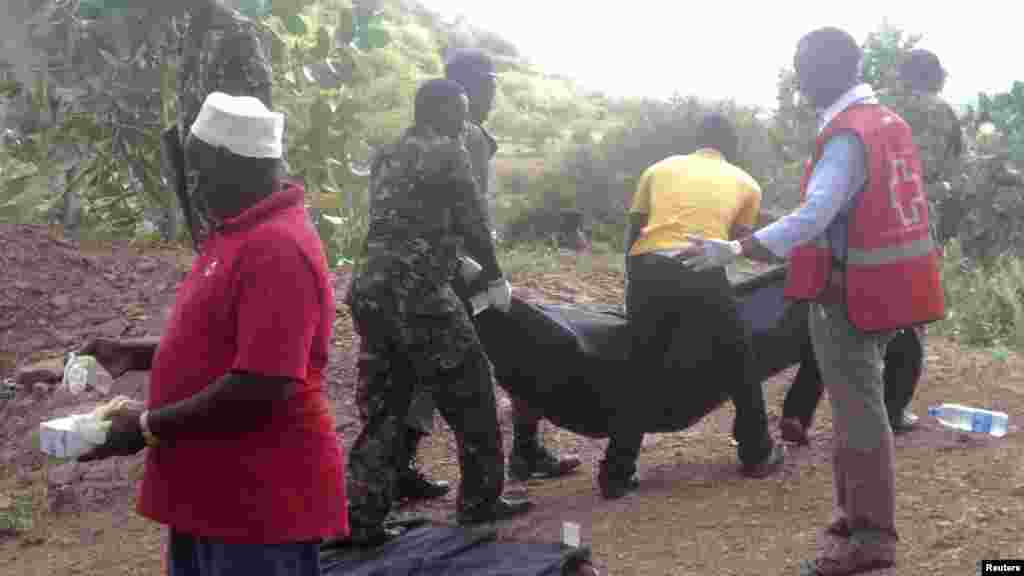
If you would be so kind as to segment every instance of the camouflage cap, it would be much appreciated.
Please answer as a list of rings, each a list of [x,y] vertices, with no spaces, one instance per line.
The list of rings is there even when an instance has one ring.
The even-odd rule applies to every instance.
[[[933,92],[938,92],[946,78],[948,73],[943,67],[937,55],[929,50],[921,49],[915,49],[910,51],[899,69],[900,76],[903,81],[909,83],[913,88]]]
[[[493,58],[483,50],[473,48],[471,49],[460,49],[455,51],[447,61],[445,71],[448,78],[471,76],[497,78]]]

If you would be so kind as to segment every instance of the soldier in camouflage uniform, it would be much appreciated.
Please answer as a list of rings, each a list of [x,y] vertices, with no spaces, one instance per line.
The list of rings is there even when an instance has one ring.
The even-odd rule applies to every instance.
[[[465,123],[464,140],[470,158],[473,177],[476,182],[480,205],[487,206],[490,202],[488,191],[490,161],[498,150],[497,142],[482,126],[491,109],[495,92],[495,69],[491,58],[484,52],[477,50],[461,50],[453,54],[446,67],[446,77],[461,84],[469,96],[469,120]],[[552,453],[541,444],[539,432],[541,415],[521,400],[512,398],[515,415],[513,449],[509,459],[509,471],[511,476],[518,479],[537,478],[552,478],[565,475],[579,467],[581,460],[574,455],[563,456]],[[429,480],[414,465],[418,445],[433,429],[435,403],[430,391],[424,388],[415,388],[409,412],[406,438],[409,459],[401,464],[399,469],[398,497],[413,499],[429,499],[443,496],[449,491],[447,482]],[[373,378],[389,378],[387,366],[361,346],[358,383],[361,397]],[[490,216],[485,210],[484,214],[490,230]]]
[[[457,82],[465,88],[469,97],[470,120],[467,124],[466,141],[481,200],[486,206],[490,201],[488,186],[490,181],[490,164],[498,149],[497,143],[483,126],[491,111],[496,91],[495,80],[496,76],[493,60],[485,51],[473,49],[461,49],[452,54],[446,65],[446,77]],[[576,469],[582,462],[576,455],[558,455],[546,449],[540,441],[539,428],[542,414],[520,399],[512,397],[514,416],[513,448],[509,460],[509,472],[512,477],[522,480],[530,478],[552,478],[565,475]],[[430,402],[425,402],[423,414],[430,414]]]
[[[272,69],[254,23],[218,0],[187,0],[182,3],[187,15],[187,29],[182,40],[177,81],[177,126],[184,150],[184,141],[208,94],[218,91],[234,96],[251,96],[260,99],[268,109],[273,109],[271,101]],[[199,200],[195,194],[198,172],[196,168],[190,165],[186,156],[185,173],[187,194],[194,204]],[[197,225],[202,229],[195,231],[200,235],[210,226],[202,206],[194,205],[193,209],[198,213]]]
[[[907,59],[900,68],[901,89],[882,96],[882,102],[900,115],[911,127],[915,143],[919,147],[930,210],[929,217],[936,242],[941,246],[956,235],[959,220],[958,199],[952,195],[952,183],[958,170],[958,163],[962,150],[962,136],[960,123],[952,107],[939,96],[945,80],[946,73],[936,55],[926,50],[917,49],[910,52]]]
[[[915,143],[919,149],[929,207],[929,220],[934,241],[943,248],[948,240],[956,236],[959,225],[961,200],[952,193],[952,184],[959,169],[958,162],[963,150],[961,126],[953,108],[939,96],[947,75],[936,55],[928,50],[917,49],[910,52],[900,69],[900,90],[880,95],[880,101],[894,111],[910,125]],[[905,433],[915,428],[918,418],[906,409],[913,397],[914,389],[906,396],[900,416],[891,419],[891,425],[895,434]],[[922,339],[925,335],[924,328],[920,326],[917,330]]]
[[[367,377],[363,400],[365,424],[351,451],[348,472],[349,514],[353,540],[375,540],[383,535],[382,525],[396,498],[399,464],[409,460],[406,421],[414,388],[427,390],[458,439],[462,480],[457,501],[457,520],[464,525],[494,521],[528,511],[530,502],[502,499],[504,468],[491,367],[464,305],[455,294],[450,283],[459,269],[459,251],[463,249],[484,267],[479,280],[488,286],[488,295],[496,308],[507,310],[511,293],[499,267],[485,211],[477,194],[464,141],[464,123],[468,105],[464,90],[455,82],[439,79],[426,82],[417,92],[414,124],[391,151],[386,151],[375,160],[370,183],[370,223],[365,250],[365,262],[354,278],[347,299],[358,334],[364,345],[361,366],[364,376],[372,372],[368,358],[386,368],[389,377]]]

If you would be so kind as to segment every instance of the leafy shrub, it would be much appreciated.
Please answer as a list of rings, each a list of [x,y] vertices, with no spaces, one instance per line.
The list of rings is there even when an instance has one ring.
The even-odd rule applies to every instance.
[[[1005,346],[1024,351],[1024,264],[1019,258],[1006,254],[985,265],[973,265],[964,258],[958,242],[954,241],[947,248],[943,261],[942,276],[947,308],[947,318],[935,324],[937,332],[954,337],[967,344],[981,346]]]

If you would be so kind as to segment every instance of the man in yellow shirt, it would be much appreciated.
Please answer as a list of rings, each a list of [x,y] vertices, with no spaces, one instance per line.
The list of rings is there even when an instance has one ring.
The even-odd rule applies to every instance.
[[[723,268],[697,272],[686,268],[674,258],[688,245],[687,234],[715,234],[719,237],[743,237],[753,231],[760,209],[761,189],[751,176],[732,163],[738,152],[738,137],[729,119],[715,112],[703,118],[697,140],[698,150],[692,154],[671,156],[649,167],[642,175],[630,211],[627,253],[627,307],[632,333],[630,367],[633,376],[671,379],[668,365],[706,374],[700,381],[683,382],[666,381],[666,385],[727,385],[736,413],[733,430],[744,475],[761,478],[775,471],[784,459],[781,445],[775,445],[768,430],[764,398],[760,383],[747,367],[753,363],[749,329],[741,318],[734,293]],[[612,424],[618,433],[612,434],[607,458],[601,465],[599,483],[605,496],[615,498],[636,487],[635,466],[643,435],[641,423],[623,420]],[[672,357],[679,350],[685,351],[685,357]]]
[[[663,250],[677,250],[688,246],[687,235],[709,233],[736,236],[735,232],[742,229],[752,232],[757,221],[761,203],[762,192],[756,181],[740,168],[729,163],[721,152],[711,147],[703,147],[692,154],[671,156],[649,167],[642,175],[630,210],[631,220],[644,219],[630,252],[633,256]]]

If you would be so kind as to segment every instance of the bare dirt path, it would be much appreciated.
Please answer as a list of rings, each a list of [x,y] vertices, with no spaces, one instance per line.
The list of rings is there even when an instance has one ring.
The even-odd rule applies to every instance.
[[[509,485],[509,491],[527,492],[538,504],[534,513],[501,527],[503,538],[558,540],[562,521],[576,521],[606,575],[797,574],[799,561],[810,556],[831,513],[830,415],[827,402],[822,403],[809,448],[790,447],[788,463],[780,476],[758,481],[741,479],[728,435],[733,411],[728,405],[685,432],[647,436],[640,463],[641,489],[625,498],[609,503],[598,496],[594,475],[605,444],[545,425],[545,442],[560,450],[578,452],[585,461],[579,473],[560,480]],[[102,398],[97,395],[70,397],[41,382],[20,390],[12,400],[0,400],[0,518],[31,517],[36,526],[22,533],[0,529],[0,575],[161,575],[164,532],[133,512],[134,486],[141,469],[139,456],[89,465],[46,461],[38,451],[34,430],[41,420],[88,409]],[[17,351],[20,367],[72,349],[90,336],[158,334],[176,282],[187,263],[187,254],[119,245],[82,253],[79,246],[50,239],[43,228],[0,228],[0,261],[5,281],[0,296],[0,330],[0,349]],[[1024,513],[1024,437],[1019,432],[1000,439],[962,436],[923,416],[923,428],[897,440],[900,570],[875,572],[877,576],[913,573],[974,574],[979,559],[1024,558],[1024,540],[1017,535]],[[929,337],[926,373],[912,407],[922,416],[928,405],[951,400],[1024,415],[1024,359],[962,349],[950,341]],[[530,300],[617,304],[621,297],[621,275],[597,268],[584,270],[567,257],[556,272],[516,274],[512,283]],[[348,446],[358,431],[352,399],[354,333],[343,305],[339,307],[330,377],[343,439]],[[458,481],[453,437],[438,417],[434,435],[423,444],[422,462],[430,476]],[[773,430],[792,372],[786,372],[765,384]],[[410,509],[445,521],[455,505],[452,498]],[[144,396],[145,375],[129,374],[112,392]],[[506,447],[511,445],[511,421],[503,408]],[[342,271],[336,280],[339,299],[348,278]]]

